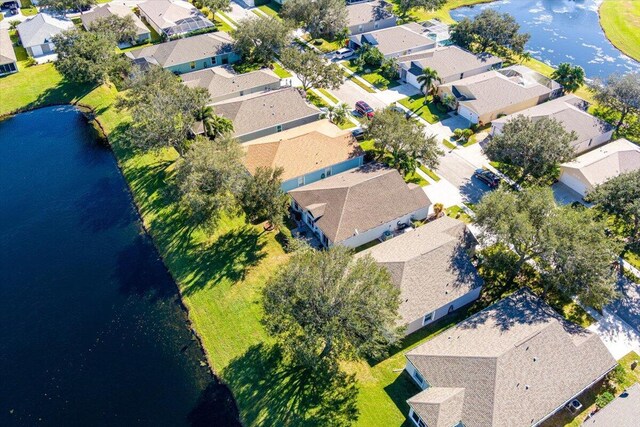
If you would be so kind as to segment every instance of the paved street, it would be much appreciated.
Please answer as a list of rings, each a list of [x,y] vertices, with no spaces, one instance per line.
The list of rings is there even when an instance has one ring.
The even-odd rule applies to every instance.
[[[354,108],[356,102],[361,100],[367,102],[373,109],[385,108],[386,104],[372,93],[366,91],[356,84],[351,81],[346,79],[340,88],[336,90],[331,90],[332,93],[343,102],[347,103],[352,108]]]
[[[607,348],[616,360],[620,359],[631,351],[634,351],[640,354],[640,334],[635,331],[628,325],[615,315],[607,310],[604,310],[602,316],[592,310],[588,310],[591,315],[598,321],[588,328],[588,329],[598,334]]]
[[[436,172],[449,182],[455,188],[459,191],[461,200],[465,202],[478,203],[484,194],[490,190],[488,186],[473,176],[474,171],[483,165],[479,166],[470,162],[469,156],[460,152],[468,149],[458,149],[447,152],[440,160],[440,164]]]

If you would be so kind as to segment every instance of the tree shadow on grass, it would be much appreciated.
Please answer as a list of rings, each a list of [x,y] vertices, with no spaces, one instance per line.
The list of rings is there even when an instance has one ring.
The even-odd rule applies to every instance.
[[[394,403],[403,414],[408,415],[409,411],[409,406],[406,401],[413,396],[421,391],[421,390],[404,370],[396,379],[394,382],[385,387],[384,389],[387,394]],[[404,427],[409,427],[413,425],[408,419],[406,419],[401,426]]]
[[[67,81],[68,80],[63,80],[55,86],[46,89],[38,95],[37,99],[28,104],[25,108],[30,109],[54,105],[70,104],[83,98],[97,87],[95,84],[79,84]]]
[[[335,426],[350,425],[358,418],[357,399],[358,391],[354,375],[348,375],[341,371],[335,364],[309,369],[293,366],[286,361],[279,347],[260,344],[251,347],[245,354],[233,360],[223,372],[222,376],[234,392],[237,401],[242,403],[241,412],[243,420],[249,425],[272,426]]]
[[[210,283],[214,285],[223,280],[228,280],[235,283],[244,279],[249,268],[258,264],[267,254],[263,251],[266,244],[260,232],[253,227],[246,225],[234,229],[222,235],[208,247],[203,247],[184,253],[191,267],[190,276],[190,283],[181,291],[188,296],[202,289]]]

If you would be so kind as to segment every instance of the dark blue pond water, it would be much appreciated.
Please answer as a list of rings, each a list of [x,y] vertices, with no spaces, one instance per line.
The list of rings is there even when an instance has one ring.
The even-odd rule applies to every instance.
[[[494,9],[502,13],[506,12],[514,16],[524,32],[528,32],[531,36],[527,48],[535,58],[554,66],[564,62],[582,65],[588,78],[605,77],[612,73],[622,73],[640,70],[640,63],[626,56],[609,42],[599,24],[598,7],[602,0],[501,0],[495,2],[456,9],[450,13],[456,21],[466,17],[471,18],[487,8]]]
[[[19,115],[0,124],[0,426],[127,426],[234,425],[235,407],[226,387],[218,385],[206,366],[201,348],[190,332],[172,280],[140,225],[125,184],[111,152],[97,143],[93,131],[77,111],[67,107],[44,109]]]

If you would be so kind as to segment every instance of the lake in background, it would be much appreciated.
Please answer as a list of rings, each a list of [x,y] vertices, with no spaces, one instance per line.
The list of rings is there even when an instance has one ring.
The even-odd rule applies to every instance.
[[[206,365],[203,351],[189,329],[185,312],[181,307],[176,287],[140,223],[125,182],[109,149],[97,143],[94,131],[79,112],[70,107],[55,107],[21,114],[0,123],[0,426],[123,426],[238,425],[235,405],[227,387],[218,384]]]
[[[605,77],[613,73],[621,73],[640,70],[640,63],[630,58],[614,47],[606,37],[599,23],[598,8],[602,0],[501,0],[495,2],[451,10],[451,16],[458,21],[466,17],[472,18],[483,10],[490,8],[502,13],[508,13],[514,16],[521,27],[521,31],[530,33],[531,37],[526,47],[531,52],[533,57],[553,66],[563,62],[581,65],[584,69],[588,78]]]

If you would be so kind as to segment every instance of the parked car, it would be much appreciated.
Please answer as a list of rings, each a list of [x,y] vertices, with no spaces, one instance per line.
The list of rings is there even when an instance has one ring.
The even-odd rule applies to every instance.
[[[358,101],[355,105],[355,111],[363,117],[372,118],[374,114],[374,110],[367,103],[363,101]]]
[[[478,169],[474,172],[474,176],[481,181],[486,184],[491,188],[494,188],[498,186],[500,182],[500,178],[494,173],[488,170],[484,169]]]
[[[351,57],[355,52],[352,49],[348,48],[342,48],[335,51],[334,57],[337,59],[343,59]]]
[[[365,135],[365,131],[361,128],[357,128],[351,132],[353,137],[357,140],[363,140]]]

